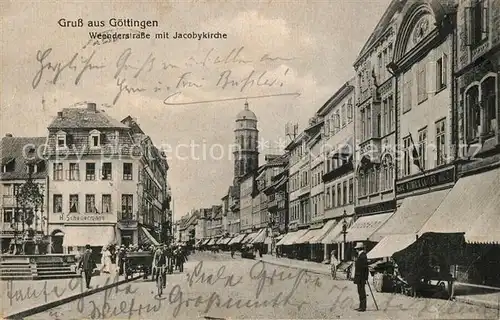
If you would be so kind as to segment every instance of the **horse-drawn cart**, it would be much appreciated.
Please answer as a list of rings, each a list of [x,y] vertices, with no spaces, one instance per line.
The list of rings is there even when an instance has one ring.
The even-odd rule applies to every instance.
[[[139,272],[143,272],[145,279],[150,273],[153,260],[153,254],[147,250],[143,252],[127,252],[125,256],[125,274],[127,279],[133,275],[133,273]]]

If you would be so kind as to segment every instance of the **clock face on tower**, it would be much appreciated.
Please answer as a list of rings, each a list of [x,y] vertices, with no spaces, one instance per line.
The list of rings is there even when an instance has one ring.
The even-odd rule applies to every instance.
[[[414,44],[416,44],[422,40],[427,34],[429,30],[429,21],[428,17],[424,17],[418,21],[414,29],[412,39]]]

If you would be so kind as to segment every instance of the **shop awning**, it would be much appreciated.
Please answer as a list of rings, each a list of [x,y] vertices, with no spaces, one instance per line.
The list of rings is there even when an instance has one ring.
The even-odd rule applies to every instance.
[[[358,219],[354,223],[347,231],[346,238],[346,242],[367,241],[372,234],[390,218],[393,213],[389,212],[391,213],[377,214],[369,216],[363,216]],[[343,235],[339,235],[337,238],[337,242],[343,242]]]
[[[63,238],[63,246],[84,246],[88,244],[92,246],[105,246],[110,244],[115,241],[115,228],[112,226],[66,226],[64,229],[65,234]]]
[[[308,229],[307,232],[294,242],[296,243],[294,244],[309,244],[311,239],[312,239],[320,235],[322,229],[321,228],[318,228],[314,229]]]
[[[139,227],[139,243],[147,244],[152,245],[158,246],[159,244],[159,243],[151,234],[147,229],[143,227]]]
[[[310,239],[309,238],[309,243],[312,244],[317,244],[321,243],[321,242],[337,223],[336,220],[330,220],[325,223],[325,225],[315,234],[317,235]]]
[[[294,234],[294,232],[289,232],[285,234],[284,234],[280,241],[278,241],[276,245],[283,245],[286,241],[287,243],[287,239],[291,238]]]
[[[237,244],[241,242],[246,236],[246,234],[239,234],[230,241],[229,244]]]
[[[209,246],[216,244],[215,243],[216,238],[215,240],[215,238],[211,238],[209,242],[206,244]]]
[[[204,239],[202,245],[207,245],[211,240],[211,238],[207,238],[209,239]]]
[[[325,236],[322,240],[321,243],[326,244],[330,244],[338,242],[336,240],[342,232],[343,220],[340,220]],[[347,227],[351,226],[352,224],[353,219],[354,218],[350,217],[346,219]]]
[[[436,211],[417,234],[421,235],[427,232],[444,233],[465,233],[465,238],[467,242],[476,243],[500,243],[500,196],[500,189],[499,185],[500,177],[500,168],[496,168],[488,171],[460,178]]]
[[[279,242],[282,242],[282,245],[291,245],[296,244],[296,241],[300,239],[308,230],[306,229],[301,229],[303,230],[299,230],[290,233]]]
[[[401,234],[389,235],[385,237],[371,250],[367,254],[368,259],[373,259],[380,258],[391,257],[393,253],[397,252],[406,248],[414,242],[416,241],[416,233],[412,234]]]
[[[264,243],[264,242],[266,239],[266,229],[264,228],[262,229],[261,229],[252,241],[251,243],[256,243],[254,244],[260,243]]]
[[[278,235],[276,238],[275,236],[275,241],[278,242],[282,239],[284,239],[282,238],[286,235],[285,234],[282,234]]]
[[[253,239],[257,236],[259,232],[255,232],[248,234],[248,236],[240,243],[244,243],[244,244],[248,243],[252,243]]]
[[[225,241],[221,242],[223,243],[221,244],[228,245],[233,238],[231,237],[229,237],[223,240]]]
[[[432,215],[443,201],[451,189],[446,189],[409,197],[402,200],[402,204],[390,218],[387,222],[372,234],[369,239],[370,241],[377,242],[381,241],[384,237],[392,235],[401,234],[405,235],[410,234],[415,235]]]

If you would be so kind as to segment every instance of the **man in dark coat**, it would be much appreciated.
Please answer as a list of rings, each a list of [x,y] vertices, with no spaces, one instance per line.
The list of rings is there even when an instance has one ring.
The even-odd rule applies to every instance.
[[[90,283],[93,272],[97,267],[96,263],[92,257],[92,253],[91,248],[89,244],[87,244],[85,248],[85,251],[79,263],[79,268],[82,269],[85,276],[86,286],[87,289],[90,289]]]
[[[369,273],[367,256],[365,251],[365,247],[363,243],[358,243],[355,248],[358,257],[355,262],[354,280],[353,282],[357,285],[357,289],[359,297],[359,306],[356,310],[361,312],[366,311],[367,298],[365,286],[368,279],[368,273]]]
[[[125,248],[122,244],[118,253],[118,258],[119,274],[120,276],[124,274],[124,269],[125,259],[126,253]]]

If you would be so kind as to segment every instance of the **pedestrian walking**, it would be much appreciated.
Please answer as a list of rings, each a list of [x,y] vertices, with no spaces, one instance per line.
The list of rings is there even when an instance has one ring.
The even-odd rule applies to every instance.
[[[355,247],[357,254],[357,258],[355,262],[354,280],[353,282],[357,285],[357,289],[359,297],[359,306],[356,310],[362,312],[366,311],[367,298],[365,286],[368,280],[368,273],[369,273],[367,256],[365,251],[365,247],[363,243],[359,242]]]
[[[106,247],[103,252],[102,255],[102,264],[101,271],[104,273],[108,274],[110,273],[111,265],[111,254],[110,250]]]
[[[79,264],[79,268],[83,271],[85,278],[86,284],[86,288],[90,290],[90,284],[94,269],[98,268],[92,256],[91,246],[88,243],[85,247],[85,251]]]
[[[118,253],[118,261],[119,275],[123,275],[124,273],[125,257],[126,255],[125,246],[122,245]]]
[[[339,263],[338,259],[337,258],[337,251],[332,249],[331,254],[330,262],[331,266],[331,271],[332,279],[336,279],[337,267]]]

